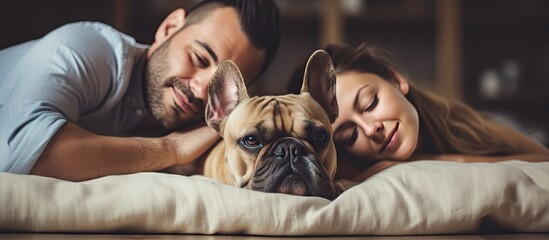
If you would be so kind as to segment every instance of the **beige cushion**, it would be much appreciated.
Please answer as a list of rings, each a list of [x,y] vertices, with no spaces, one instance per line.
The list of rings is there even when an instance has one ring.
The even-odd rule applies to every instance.
[[[279,194],[257,192],[219,184],[200,176],[188,177],[158,173],[143,173],[120,176],[111,176],[85,182],[76,183],[43,177],[0,173],[0,230],[54,232],[125,232],[148,233],[239,233],[263,235],[340,234],[421,234],[462,233],[475,231],[485,221],[513,230],[527,232],[549,232],[549,162],[539,163],[529,163],[518,161],[467,164],[436,161],[420,161],[398,165],[380,173],[344,193],[333,202],[317,197],[302,197]]]

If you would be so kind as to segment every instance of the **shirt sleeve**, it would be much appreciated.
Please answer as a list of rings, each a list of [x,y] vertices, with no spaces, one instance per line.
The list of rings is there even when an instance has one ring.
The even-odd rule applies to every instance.
[[[80,115],[98,108],[102,105],[108,95],[117,88],[116,77],[118,63],[112,42],[92,25],[75,23],[64,26],[52,32],[41,39],[19,59],[17,64],[13,67],[1,82],[9,89],[9,93],[1,92],[7,96],[3,105],[0,109],[0,123],[4,126],[0,127],[0,167],[2,171],[24,174],[28,174],[35,162],[46,147],[49,141],[66,122],[77,122]]]

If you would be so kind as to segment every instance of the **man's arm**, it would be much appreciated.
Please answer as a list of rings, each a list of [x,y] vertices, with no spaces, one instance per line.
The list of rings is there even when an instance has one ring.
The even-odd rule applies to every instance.
[[[180,165],[194,161],[219,139],[219,135],[212,129],[206,126],[201,127],[185,132],[176,132],[161,138],[120,137],[98,136],[71,123],[65,123],[50,141],[44,151],[38,159],[31,170],[31,174],[39,175],[74,181],[81,181],[100,177],[108,175],[125,174],[147,171],[157,171],[173,165]]]

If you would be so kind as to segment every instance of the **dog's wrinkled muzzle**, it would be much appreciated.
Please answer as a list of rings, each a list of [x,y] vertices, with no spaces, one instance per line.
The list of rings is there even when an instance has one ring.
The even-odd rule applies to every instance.
[[[253,177],[250,182],[250,187],[255,190],[270,192],[274,192],[305,196],[318,196],[330,199],[337,197],[339,193],[329,179],[324,169],[321,165],[315,150],[306,146],[301,140],[291,137],[284,137],[275,142],[261,160]]]

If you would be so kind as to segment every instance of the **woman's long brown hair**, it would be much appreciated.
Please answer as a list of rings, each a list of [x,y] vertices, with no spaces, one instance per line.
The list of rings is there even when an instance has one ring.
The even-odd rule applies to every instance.
[[[508,145],[488,128],[493,123],[484,118],[481,114],[462,102],[445,99],[415,85],[410,81],[410,89],[406,97],[417,110],[420,122],[420,137],[418,147],[415,152],[426,154],[449,153],[462,153],[476,155],[487,155],[510,154],[515,153],[512,146]],[[363,43],[356,48],[337,45],[329,45],[325,49],[332,58],[337,74],[354,71],[375,74],[388,81],[397,82],[396,78],[403,75],[397,71],[394,63],[389,60],[389,54],[381,49],[370,47]],[[295,72],[289,84],[290,92],[299,82],[300,72]]]

